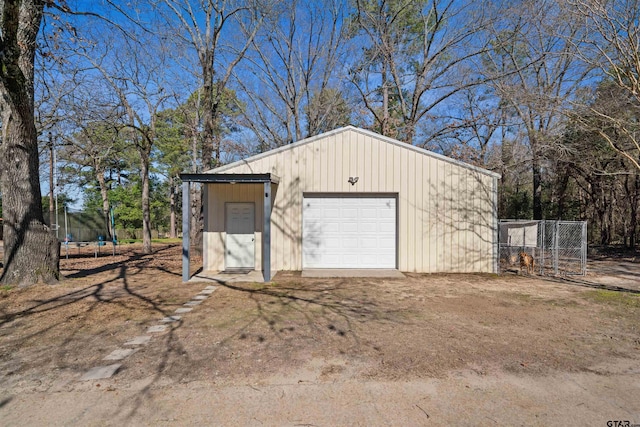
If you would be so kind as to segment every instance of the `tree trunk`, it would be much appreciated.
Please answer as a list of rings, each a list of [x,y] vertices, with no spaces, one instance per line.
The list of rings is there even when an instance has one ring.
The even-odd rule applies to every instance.
[[[99,184],[102,201],[102,208],[103,214],[107,224],[108,237],[111,241],[114,235],[114,231],[110,222],[109,217],[110,206],[108,198],[108,190],[105,179],[103,171],[96,167],[95,169],[96,173],[96,177]]]
[[[213,89],[213,65],[211,59],[212,55],[209,51],[204,54],[204,59],[202,64],[203,80],[203,130],[202,163],[204,171],[208,170],[212,168],[213,148],[214,143],[213,139],[214,131],[214,109],[215,103]]]
[[[638,215],[638,206],[640,199],[640,175],[635,175],[635,186],[634,196],[632,199],[631,213],[630,236],[630,240],[629,245],[631,249],[635,249],[637,241]]]
[[[49,147],[50,151],[49,168],[49,226],[53,231],[53,225],[55,222],[54,196],[54,151],[53,142],[51,137],[51,133],[49,133]],[[56,223],[56,228],[58,225]]]
[[[597,187],[599,198],[597,202],[596,209],[598,217],[600,224],[600,243],[603,245],[610,245],[610,237],[608,223],[608,211],[607,206],[608,204],[606,199],[605,190],[600,186]]]
[[[213,161],[215,166],[217,167],[221,162],[220,152],[221,142],[221,138],[220,134],[217,132],[213,134],[213,136],[212,140],[214,144],[214,157]]]
[[[37,140],[33,116],[28,114],[31,109],[22,105],[18,114],[5,115],[3,122],[6,127],[5,136],[0,149],[0,156],[3,160],[2,175],[4,258],[3,263],[4,269],[0,278],[0,283],[23,286],[40,282],[51,283],[59,280],[59,242],[44,222],[40,189]],[[19,116],[27,116],[26,121]]]
[[[203,83],[203,96],[202,100],[203,114],[202,153],[202,158],[203,172],[215,167],[213,160],[214,145],[215,119],[215,105],[213,81],[214,72],[212,59],[213,57],[213,52],[206,50],[201,56],[201,60]],[[202,184],[198,196],[192,195],[192,213],[191,244],[196,254],[202,254],[202,247],[204,216],[202,201],[204,198],[204,192],[206,187]]]
[[[538,158],[535,153],[532,162],[533,184],[533,220],[543,220],[542,199],[542,175],[541,168]]]
[[[176,190],[175,177],[171,176],[169,179],[170,195],[170,233],[169,238],[176,238],[177,235],[176,230]]]
[[[562,174],[561,178],[558,181],[558,189],[557,187],[558,195],[556,217],[555,219],[560,220],[565,216],[565,210],[567,198],[567,190],[570,176],[564,167],[563,167],[560,173]]]
[[[26,0],[21,2],[0,2],[2,53],[0,57],[0,99],[2,116],[2,137],[0,141],[0,189],[3,195],[4,259],[0,283],[24,286],[40,282],[48,283],[57,281],[59,277],[59,243],[55,236],[45,224],[42,209],[37,136],[34,119],[34,61],[37,35],[42,17],[44,2]]]
[[[382,113],[381,134],[384,136],[389,136],[390,131],[389,126],[389,99],[387,79],[387,65],[385,61],[383,61],[383,66],[381,78],[382,80],[382,109]]]
[[[143,233],[143,253],[147,254],[152,252],[151,237],[150,212],[150,206],[149,197],[150,193],[149,186],[149,176],[150,154],[148,149],[144,148],[140,150],[141,162],[142,195]]]
[[[414,119],[407,119],[404,124],[405,132],[404,142],[411,144],[415,135],[415,130],[416,124]]]
[[[611,244],[613,240],[614,235],[613,234],[613,222],[614,224],[613,217],[614,207],[612,202],[614,199],[613,191],[611,189],[609,192],[610,197],[608,202],[606,203],[607,209],[607,219],[606,223],[607,229],[606,228],[608,238],[607,241],[607,245]]]

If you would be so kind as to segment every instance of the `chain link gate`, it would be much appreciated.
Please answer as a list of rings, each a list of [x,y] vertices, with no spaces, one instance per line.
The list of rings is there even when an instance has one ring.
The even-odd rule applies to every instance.
[[[540,275],[586,275],[587,243],[587,221],[553,221],[541,220],[537,221],[521,220],[501,220],[499,230],[499,266],[500,272],[511,271],[520,271],[520,253],[524,252],[532,256],[535,261],[535,272]]]

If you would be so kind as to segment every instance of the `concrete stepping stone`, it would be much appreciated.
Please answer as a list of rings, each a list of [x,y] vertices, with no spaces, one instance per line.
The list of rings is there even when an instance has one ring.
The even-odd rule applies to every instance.
[[[147,335],[143,336],[139,336],[135,337],[131,340],[123,344],[126,345],[145,345],[150,341],[152,337]]]
[[[206,295],[197,295],[192,299],[197,300],[205,300],[209,297]]]
[[[180,314],[187,313],[193,310],[193,308],[187,307],[182,307],[175,310],[175,313]]]
[[[209,291],[214,291],[218,288],[215,286],[210,285],[205,288],[204,289],[204,290]]]
[[[103,379],[109,378],[115,374],[122,365],[121,363],[114,364],[105,366],[100,366],[92,368],[83,375],[80,379],[80,381],[94,380]]]
[[[199,294],[204,295],[210,295],[214,293],[216,289],[206,289],[206,288],[199,293]]]
[[[156,325],[152,326],[147,329],[147,333],[154,333],[163,332],[167,330],[167,325]]]
[[[136,348],[130,348],[124,349],[120,348],[113,351],[102,360],[121,360],[125,358],[138,351],[138,349]]]
[[[193,300],[184,304],[184,306],[196,306],[201,304],[203,302],[200,300]]]
[[[182,316],[174,315],[170,316],[169,316],[162,319],[160,321],[164,323],[170,323],[178,321],[182,318]]]

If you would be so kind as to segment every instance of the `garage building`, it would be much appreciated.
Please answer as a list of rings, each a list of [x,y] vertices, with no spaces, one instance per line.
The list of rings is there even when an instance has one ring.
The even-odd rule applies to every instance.
[[[189,206],[189,189],[192,182],[199,182],[206,186],[204,204],[203,269],[207,271],[262,270],[265,281],[269,281],[275,271],[313,269],[396,269],[407,272],[497,272],[497,174],[369,131],[349,126],[316,136],[199,174],[183,174],[183,209]],[[185,231],[183,278],[188,280],[188,232]],[[183,231],[189,227],[187,210],[183,215]]]

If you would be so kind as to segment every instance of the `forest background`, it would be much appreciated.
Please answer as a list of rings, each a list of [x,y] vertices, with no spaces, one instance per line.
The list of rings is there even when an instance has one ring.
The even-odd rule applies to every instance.
[[[145,251],[151,251],[152,229],[162,236],[178,236],[181,218],[180,172],[195,173],[346,125],[354,125],[500,173],[499,218],[588,220],[590,244],[637,246],[640,193],[640,5],[634,0],[183,0],[82,1],[45,1],[35,47],[34,104],[44,220],[55,227],[65,207],[70,211],[114,213],[115,227],[143,240]],[[200,230],[201,190],[193,186],[192,230]]]

